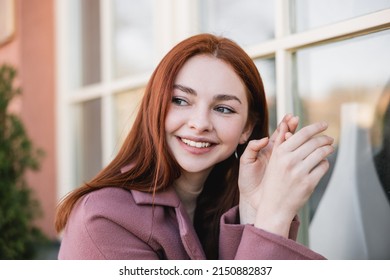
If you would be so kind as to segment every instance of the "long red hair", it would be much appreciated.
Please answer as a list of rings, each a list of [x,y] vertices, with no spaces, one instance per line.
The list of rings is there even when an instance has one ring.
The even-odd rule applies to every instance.
[[[200,34],[189,38],[176,45],[162,60],[156,68],[147,84],[141,106],[132,128],[115,158],[89,182],[74,190],[62,200],[58,207],[55,224],[56,229],[59,233],[65,226],[74,205],[84,195],[95,190],[109,186],[155,193],[161,191],[170,186],[180,175],[180,168],[169,151],[165,138],[165,131],[164,122],[171,102],[174,81],[178,73],[186,61],[195,55],[204,54],[211,55],[228,63],[242,80],[246,88],[249,105],[248,123],[255,127],[248,141],[268,136],[268,115],[264,90],[261,78],[252,60],[237,44],[228,39],[208,34]],[[194,225],[208,258],[218,258],[219,220],[223,213],[238,203],[238,161],[233,155],[214,167],[205,184],[204,190],[198,199],[198,204],[195,216]],[[246,144],[237,146],[237,151],[240,156],[245,148]],[[121,169],[130,164],[131,168],[124,173]]]

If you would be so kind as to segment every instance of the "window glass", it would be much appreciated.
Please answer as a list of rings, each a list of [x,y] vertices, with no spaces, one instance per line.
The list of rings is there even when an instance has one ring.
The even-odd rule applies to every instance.
[[[275,62],[275,58],[270,58],[268,59],[257,59],[254,61],[258,69],[262,79],[266,95],[269,115],[269,129],[271,135],[275,131],[277,123],[276,87],[276,79]]]
[[[101,116],[101,99],[97,99],[79,104],[72,109],[74,109],[73,120],[75,156],[74,167],[75,181],[75,185],[78,185],[91,179],[99,172],[102,167]]]
[[[119,149],[127,135],[136,117],[141,101],[144,92],[144,88],[139,88],[115,94],[114,102],[115,110],[115,114],[114,121],[116,137],[116,150],[120,150]]]
[[[383,178],[382,184],[384,189],[389,193],[389,183],[388,179],[389,169],[389,150],[383,148],[386,146],[384,136],[388,134],[388,119],[390,69],[388,65],[390,58],[388,47],[390,43],[390,30],[323,46],[310,48],[298,51],[295,56],[296,90],[297,95],[296,99],[295,110],[301,117],[301,121],[306,124],[324,120],[330,125],[327,134],[335,138],[336,153],[329,158],[332,169],[338,153],[338,146],[340,142],[341,128],[341,113],[346,104],[357,104],[363,108],[357,116],[349,116],[355,124],[370,135],[370,152],[377,163],[381,162],[377,171],[379,176]],[[332,172],[331,170],[320,183],[311,199],[311,217],[317,207]],[[382,151],[381,160],[377,155]],[[364,140],[359,136],[358,140]]]
[[[199,0],[200,27],[200,31],[224,36],[232,39],[242,46],[245,46],[265,41],[265,40],[274,38],[275,34],[274,15],[274,1],[266,0],[243,0],[239,1],[233,0]]]
[[[68,44],[70,55],[70,61],[69,74],[71,87],[76,88],[100,82],[101,81],[100,40],[100,1],[90,0],[79,1],[73,0],[70,3],[70,7],[72,16],[72,20],[69,20],[70,28],[69,40]]]
[[[149,70],[153,67],[153,46],[154,42],[153,35],[153,11],[152,0],[145,0],[141,1],[135,0],[115,0],[113,3],[113,44],[112,48],[113,52],[112,56],[113,60],[113,76],[117,78]]]
[[[378,173],[379,179],[384,188],[390,203],[390,77],[377,103],[374,117],[374,121],[376,125],[373,129],[372,138],[375,144],[373,148],[374,154],[374,161],[376,169]]]
[[[341,1],[337,0],[329,0],[325,1],[321,0],[293,0],[292,5],[292,32],[299,32],[337,22],[355,17],[390,8],[390,0],[374,0],[370,1],[364,0],[345,0]]]

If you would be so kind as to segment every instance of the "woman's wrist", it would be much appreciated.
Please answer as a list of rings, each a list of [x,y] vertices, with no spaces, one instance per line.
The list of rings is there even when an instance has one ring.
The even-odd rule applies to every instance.
[[[257,213],[254,223],[255,228],[256,227],[272,233],[275,234],[279,235],[283,237],[288,238],[292,220],[293,220],[294,216],[288,215],[283,215],[274,213],[270,214]]]
[[[256,210],[252,207],[251,207],[249,203],[247,203],[242,199],[240,199],[239,206],[239,210],[240,224],[254,224],[256,217]]]

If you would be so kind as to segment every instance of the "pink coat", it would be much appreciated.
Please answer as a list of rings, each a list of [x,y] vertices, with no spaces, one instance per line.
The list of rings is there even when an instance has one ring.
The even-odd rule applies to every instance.
[[[65,228],[58,258],[63,259],[176,259],[205,259],[205,255],[191,222],[175,191],[171,189],[157,194],[153,198],[152,194],[115,188],[105,188],[87,194],[79,201],[73,210]],[[220,230],[219,259],[323,259],[323,257],[295,241],[299,224],[297,220],[292,221],[289,239],[267,232],[250,225],[238,225],[238,207],[234,207],[222,216]]]

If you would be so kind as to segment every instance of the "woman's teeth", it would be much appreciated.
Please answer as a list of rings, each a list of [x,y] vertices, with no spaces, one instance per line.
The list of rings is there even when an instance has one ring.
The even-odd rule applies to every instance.
[[[199,148],[203,148],[210,147],[211,145],[211,143],[205,142],[197,142],[190,140],[181,138],[181,141],[187,145],[193,147]]]

